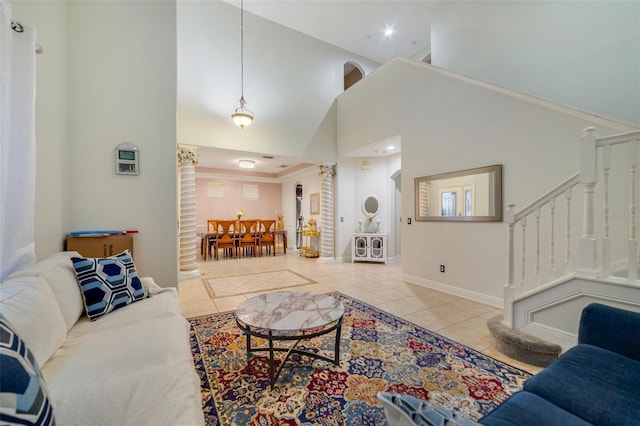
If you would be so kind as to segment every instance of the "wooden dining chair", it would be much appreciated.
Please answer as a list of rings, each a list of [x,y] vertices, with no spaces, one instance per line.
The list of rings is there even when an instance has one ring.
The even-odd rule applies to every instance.
[[[258,240],[258,245],[260,256],[262,256],[262,250],[264,246],[267,250],[267,254],[270,254],[272,250],[275,257],[276,251],[275,245],[276,241],[275,236],[275,220],[261,220],[259,228],[260,230]]]
[[[218,220],[207,220],[207,232],[204,237],[202,242],[204,251],[203,258],[206,261],[207,255],[212,258],[212,247],[214,247],[218,236]]]
[[[238,256],[246,255],[248,249],[252,256],[256,256],[257,252],[258,220],[241,220],[239,229],[240,233],[238,240]]]
[[[219,258],[219,250],[222,249],[226,251],[230,250],[234,260],[237,256],[237,247],[236,243],[238,227],[236,220],[223,220],[218,222],[219,227],[221,232],[219,233],[214,246],[215,248],[215,257],[217,261]]]

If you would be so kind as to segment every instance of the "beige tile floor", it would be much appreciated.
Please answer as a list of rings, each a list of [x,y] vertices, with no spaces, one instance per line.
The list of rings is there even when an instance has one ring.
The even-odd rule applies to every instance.
[[[287,269],[311,279],[314,284],[295,287],[295,289],[317,292],[337,291],[360,300],[512,365],[532,373],[539,372],[541,368],[529,365],[507,357],[493,348],[490,343],[490,335],[485,322],[493,316],[502,314],[502,309],[402,281],[400,264],[388,265],[362,262],[354,263],[327,263],[298,256],[295,251],[290,251],[286,256],[279,251],[277,256],[253,258],[210,260],[197,262],[202,278],[182,281],[178,284],[183,315],[188,318],[233,310],[243,301],[256,294],[246,294],[223,297],[213,297],[204,284],[205,279]]]

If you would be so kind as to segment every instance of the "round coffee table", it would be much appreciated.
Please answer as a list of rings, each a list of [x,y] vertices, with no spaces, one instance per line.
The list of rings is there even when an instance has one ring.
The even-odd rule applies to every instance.
[[[339,365],[341,327],[345,310],[343,304],[333,297],[328,295],[301,291],[283,291],[262,294],[251,298],[243,302],[235,312],[237,325],[246,335],[247,353],[269,351],[269,377],[272,390],[287,360],[292,353],[303,355],[333,363]],[[335,330],[334,359],[319,354],[296,348],[299,342],[330,333]],[[251,336],[262,338],[268,340],[268,348],[252,348],[251,343]],[[275,371],[274,356],[276,352],[287,352],[277,371]],[[296,342],[290,347],[274,347],[274,341],[292,341]]]

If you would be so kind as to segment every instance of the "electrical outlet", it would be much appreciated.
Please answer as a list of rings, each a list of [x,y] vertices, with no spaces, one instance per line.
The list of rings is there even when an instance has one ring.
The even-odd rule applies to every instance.
[[[440,271],[441,273],[445,273],[445,265],[440,265]]]

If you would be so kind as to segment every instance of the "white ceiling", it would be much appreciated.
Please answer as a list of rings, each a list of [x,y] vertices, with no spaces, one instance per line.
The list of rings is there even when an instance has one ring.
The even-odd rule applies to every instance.
[[[246,11],[369,59],[379,63],[383,63],[395,56],[414,57],[421,59],[430,51],[430,21],[432,8],[442,1],[408,0],[246,0],[243,7]],[[240,0],[223,0],[229,3],[240,8]],[[385,36],[384,32],[388,27],[394,30],[393,35]]]
[[[248,12],[382,64],[395,56],[401,56],[422,59],[430,52],[430,29],[431,9],[442,1],[410,0],[245,0],[243,9]],[[199,147],[199,166],[218,169],[240,170],[237,165],[240,159],[250,159],[257,162],[253,172],[275,174],[281,173],[299,164],[301,159],[279,156],[273,159],[262,158],[262,154]],[[400,152],[400,141],[395,139],[378,142],[345,155],[354,158],[380,157]],[[240,0],[222,0],[239,8]],[[394,33],[386,37],[384,31],[390,27]],[[387,149],[388,144],[393,144],[395,149]]]
[[[244,174],[253,174],[257,177],[276,178],[278,174],[287,173],[303,164],[299,158],[269,155],[260,153],[251,153],[243,151],[238,151],[200,146],[197,148],[198,154],[198,167],[202,167],[212,169],[211,172],[215,173],[221,170],[232,170]],[[239,160],[251,160],[255,162],[255,169],[243,169],[239,167]],[[261,176],[257,174],[267,174],[271,176]]]

